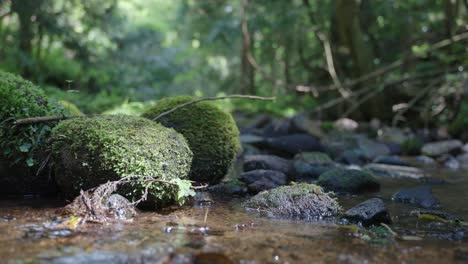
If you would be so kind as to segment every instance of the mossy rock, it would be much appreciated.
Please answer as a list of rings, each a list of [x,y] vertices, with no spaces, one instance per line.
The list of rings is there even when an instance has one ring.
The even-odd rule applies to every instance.
[[[259,193],[244,203],[244,206],[249,209],[254,209],[259,211],[270,217],[285,218],[308,220],[316,220],[337,215],[341,210],[341,209],[337,201],[329,193],[325,193],[321,187],[313,184],[301,183],[287,186],[283,186]]]
[[[209,102],[202,102],[181,108],[157,121],[165,126],[173,128],[185,136],[194,155],[190,175],[190,179],[198,182],[217,183],[226,175],[235,157],[240,150],[239,131],[234,120],[230,114],[224,111],[216,105]],[[177,96],[160,100],[142,116],[152,120],[160,114],[173,108],[183,103],[193,100],[194,98],[190,96]]]
[[[76,105],[69,101],[64,100],[60,100],[56,102],[63,110],[64,115],[69,116],[82,116],[84,115]]]
[[[119,115],[90,117],[82,117],[74,118],[61,122],[53,129],[52,138],[53,159],[55,164],[55,173],[57,184],[66,197],[72,197],[78,195],[81,189],[86,190],[97,186],[108,181],[116,180],[129,175],[137,175],[150,176],[161,180],[170,181],[186,177],[189,171],[192,158],[192,154],[184,137],[173,130],[146,119],[138,117]],[[154,183],[149,190],[149,196],[151,200],[159,204],[172,201],[177,191],[177,186],[160,183]],[[133,182],[131,188],[125,188],[122,192],[127,198],[136,199],[144,192],[145,184]]]
[[[376,178],[369,172],[360,170],[348,169],[337,168],[328,171],[320,175],[317,184],[323,187],[327,190],[336,192],[341,193],[351,193],[353,194],[367,192],[374,192],[380,190],[380,185]]]
[[[0,71],[0,158],[8,162],[12,165],[20,164],[32,167],[41,163],[36,157],[38,150],[42,149],[44,143],[50,132],[52,123],[47,123],[31,125],[13,126],[14,121],[18,119],[53,115],[58,113],[57,107],[49,103],[43,91],[32,83],[16,75]]]

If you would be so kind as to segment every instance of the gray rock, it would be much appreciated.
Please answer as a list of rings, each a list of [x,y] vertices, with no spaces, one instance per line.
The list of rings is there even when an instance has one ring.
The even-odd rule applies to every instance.
[[[436,161],[432,158],[427,156],[420,155],[422,156],[417,156],[415,159],[415,161],[419,164],[427,166],[428,165],[436,165]]]
[[[433,157],[442,155],[443,154],[447,154],[455,150],[459,149],[463,147],[463,143],[461,141],[457,140],[443,140],[445,141],[440,141],[428,143],[424,144],[422,148],[422,153],[429,156]]]
[[[325,172],[335,167],[333,160],[326,154],[321,152],[306,152],[298,154],[294,157],[294,163],[295,177],[296,179],[307,178],[316,178]]]
[[[372,161],[375,163],[387,164],[392,165],[407,166],[410,164],[406,161],[401,159],[399,156],[392,155],[390,156],[379,156]]]
[[[375,192],[380,189],[380,185],[377,180],[371,173],[359,170],[351,169],[345,169],[337,168],[328,171],[319,176],[317,183],[318,184],[328,190],[340,193],[354,193]]]
[[[257,193],[261,191],[268,190],[283,185],[287,184],[287,176],[283,173],[278,171],[268,170],[252,170],[254,171],[249,171],[241,174],[239,177],[241,181],[245,182],[248,188],[249,192],[253,193]]]
[[[301,183],[292,185],[280,187],[259,193],[244,203],[244,205],[247,209],[256,210],[265,215],[271,217],[288,218],[308,220],[317,220],[334,216],[339,213],[341,209],[337,201],[327,193],[323,192],[322,188],[314,184]]]
[[[344,218],[345,218],[351,221],[358,222],[362,223],[364,226],[368,226],[376,224],[384,223],[391,224],[391,219],[389,215],[386,207],[382,199],[376,198],[372,198],[365,201],[351,208],[344,213]]]
[[[378,139],[382,141],[382,142],[393,143],[401,144],[405,141],[413,136],[411,132],[399,128],[391,127],[384,127],[378,131]]]
[[[393,165],[383,164],[372,163],[365,166],[364,168],[372,172],[376,176],[392,178],[406,178],[419,179],[424,177],[424,172],[420,169],[413,167]]]
[[[134,207],[134,206],[129,200],[122,196],[118,194],[113,194],[108,197],[108,198],[105,204],[110,213],[113,214],[115,218],[120,219],[130,219],[134,217],[137,213]]]
[[[444,167],[451,170],[456,170],[460,169],[461,166],[460,163],[456,158],[449,154],[444,154],[437,159],[438,162],[443,164]]]
[[[419,187],[408,189],[404,189],[397,192],[392,196],[392,200],[396,202],[413,204],[414,205],[426,208],[435,208],[440,207],[439,201],[432,193],[432,189],[427,186],[419,186]]]
[[[459,160],[460,166],[461,168],[465,170],[468,170],[468,153],[464,153],[462,154],[458,156],[457,157],[458,162]]]
[[[261,170],[272,170],[281,172],[289,176],[293,173],[293,166],[292,161],[277,156],[271,155],[249,155],[245,156],[243,166],[244,171]]]

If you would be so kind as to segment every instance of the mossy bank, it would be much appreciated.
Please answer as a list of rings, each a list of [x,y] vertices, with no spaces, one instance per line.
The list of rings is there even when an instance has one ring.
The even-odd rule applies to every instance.
[[[80,191],[95,187],[108,181],[117,180],[130,175],[150,176],[165,181],[172,181],[186,177],[189,171],[192,158],[192,154],[183,136],[173,130],[146,119],[137,117],[118,115],[112,115],[88,118],[84,117],[73,118],[62,122],[54,128],[52,136],[52,145],[55,168],[55,175],[57,183],[62,192],[68,197],[76,196]],[[156,183],[149,188],[149,198],[158,203],[165,203],[174,199],[178,187],[172,184]],[[133,182],[131,188],[124,188],[122,193],[129,198],[138,198],[143,193],[147,183]]]
[[[157,121],[165,126],[173,128],[182,134],[187,139],[194,156],[190,174],[190,179],[200,182],[217,183],[226,175],[231,164],[236,155],[240,150],[239,131],[234,120],[230,114],[224,111],[216,105],[209,102],[201,102],[185,107],[181,108],[163,117]],[[160,100],[142,116],[152,120],[160,114],[173,108],[179,105],[195,99],[190,96],[179,96]]]

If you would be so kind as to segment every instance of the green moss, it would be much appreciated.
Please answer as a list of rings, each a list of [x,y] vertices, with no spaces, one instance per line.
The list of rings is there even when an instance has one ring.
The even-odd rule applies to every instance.
[[[8,161],[12,164],[26,164],[31,167],[40,163],[36,158],[37,152],[41,149],[50,131],[52,123],[18,126],[13,126],[13,122],[18,119],[43,116],[58,114],[58,109],[49,103],[42,90],[30,82],[16,75],[0,71],[0,151],[1,149],[0,157]]]
[[[68,101],[64,100],[59,100],[57,103],[59,106],[63,108],[63,113],[68,116],[82,116],[84,115],[79,109],[76,105]]]
[[[245,207],[255,209],[265,213],[270,216],[277,217],[302,219],[309,220],[319,219],[336,215],[341,209],[337,201],[327,193],[323,192],[321,187],[313,184],[301,183],[288,186],[282,186],[277,188],[261,192],[243,204]]]
[[[190,147],[194,154],[194,157],[191,169],[190,178],[196,181],[214,183],[219,182],[226,174],[236,155],[240,150],[239,131],[234,120],[230,114],[225,112],[217,106],[209,102],[202,102],[179,109],[157,121],[165,126],[171,127],[183,134],[189,143]],[[147,118],[153,119],[160,114],[175,107],[176,106],[194,99],[193,97],[187,96],[180,96],[178,97],[166,98],[159,101],[142,116]]]
[[[184,138],[175,131],[143,118],[120,115],[114,116],[110,115],[90,118],[82,117],[72,119],[61,122],[53,129],[52,140],[52,147],[54,156],[56,181],[62,192],[68,197],[77,195],[81,189],[85,190],[99,185],[108,181],[116,180],[129,175],[139,175],[150,176],[162,180],[170,181],[184,178],[189,172],[192,154]],[[151,185],[149,192],[151,199],[159,203],[170,201],[176,196],[177,186],[167,184],[157,183]],[[126,188],[123,194],[132,199],[144,192],[145,185],[141,183],[132,183],[132,188]]]
[[[418,155],[421,153],[421,149],[423,145],[423,143],[420,139],[416,138],[408,138],[410,139],[406,139],[401,145],[401,150],[404,155]]]

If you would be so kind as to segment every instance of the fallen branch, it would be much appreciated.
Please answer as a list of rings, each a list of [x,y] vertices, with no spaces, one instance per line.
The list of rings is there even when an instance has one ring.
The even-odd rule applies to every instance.
[[[29,118],[19,119],[13,122],[14,125],[19,126],[26,125],[30,125],[35,124],[48,122],[65,120],[73,117],[71,116],[67,116],[61,115],[63,116],[47,116],[35,117]]]
[[[167,111],[162,113],[153,119],[151,120],[156,121],[163,117],[172,113],[184,107],[201,102],[206,101],[216,100],[227,99],[235,98],[248,99],[260,100],[267,101],[271,101],[275,100],[275,97],[264,97],[249,95],[227,95],[229,96],[209,97],[197,99],[178,105],[175,107]]]

